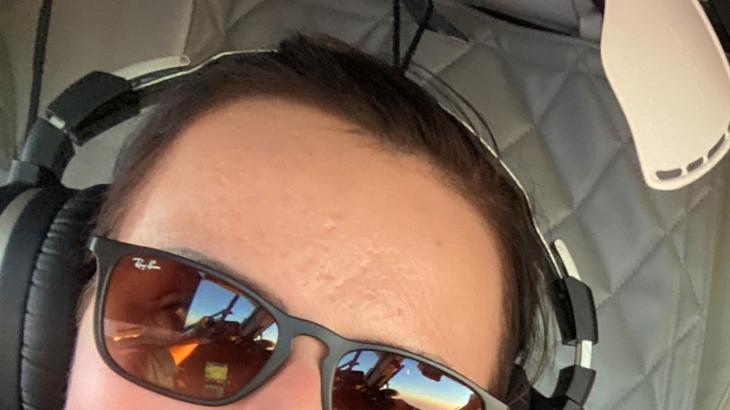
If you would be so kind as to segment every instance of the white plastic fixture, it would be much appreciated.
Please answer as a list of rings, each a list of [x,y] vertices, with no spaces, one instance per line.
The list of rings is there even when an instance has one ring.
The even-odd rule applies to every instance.
[[[602,58],[607,77],[628,121],[636,147],[644,179],[650,187],[660,190],[672,190],[681,188],[698,179],[719,163],[730,148],[730,70],[727,59],[711,24],[697,0],[612,0],[606,2],[601,48]]]

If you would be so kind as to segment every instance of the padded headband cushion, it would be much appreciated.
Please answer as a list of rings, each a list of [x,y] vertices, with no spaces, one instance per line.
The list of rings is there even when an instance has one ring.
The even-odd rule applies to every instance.
[[[55,216],[42,242],[31,278],[24,321],[23,344],[21,355],[20,386],[21,400],[24,409],[61,409],[64,403],[68,372],[76,338],[76,310],[79,296],[94,271],[87,266],[83,266],[85,253],[84,246],[105,191],[106,185],[98,185],[78,192],[67,200]]]

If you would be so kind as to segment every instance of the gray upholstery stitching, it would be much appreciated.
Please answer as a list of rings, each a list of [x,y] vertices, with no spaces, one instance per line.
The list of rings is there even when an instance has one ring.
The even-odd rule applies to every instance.
[[[474,42],[470,42],[467,47],[463,51],[463,52],[456,56],[450,61],[446,63],[446,64],[439,68],[434,67],[433,72],[436,75],[440,75],[444,71],[450,68],[455,63],[460,60],[474,49],[478,45],[481,43]]]
[[[701,323],[699,315],[692,320],[690,325],[684,331],[680,332],[680,336],[658,356],[641,377],[639,381],[634,384],[623,394],[616,399],[618,400],[614,402],[607,408],[616,408],[628,398],[632,392],[648,379],[646,376],[655,371],[657,367],[671,351],[671,347],[681,342],[690,332],[696,325]]]
[[[706,306],[703,307],[699,300],[699,296],[697,294],[689,272],[685,265],[679,256],[679,253],[673,241],[671,241],[677,258],[677,261],[681,267],[689,282],[690,293],[692,296],[697,310],[701,317],[704,317],[706,310]],[[666,401],[670,387],[674,379],[672,371],[675,363],[674,356],[670,357],[670,363],[668,379],[664,387],[663,397]],[[702,193],[703,196],[707,196],[714,189],[710,188]],[[679,304],[678,304],[676,316],[678,322],[679,310]],[[689,353],[695,355],[698,349],[691,349],[694,350]],[[686,236],[688,232],[685,232],[685,244],[687,241]],[[687,219],[690,217],[687,214]],[[680,325],[677,322],[676,326]]]
[[[693,302],[697,311],[701,313],[703,309],[695,290],[687,267],[680,255],[675,243],[670,237],[673,229],[664,237],[669,239],[670,247],[673,256],[680,267],[682,272],[686,277],[689,282],[690,294]],[[679,290],[677,297],[676,308],[673,316],[674,326],[670,340],[674,340],[679,324],[679,312],[681,304],[682,286],[679,286]],[[657,208],[658,206],[654,198],[648,190],[645,185],[642,185],[644,191],[650,202],[652,211],[661,224],[665,225],[666,222]],[[668,394],[669,387],[672,383],[673,377],[672,371],[675,363],[673,356],[669,358],[669,370],[668,377],[663,389],[662,400],[666,401]],[[704,190],[699,197],[703,199],[713,191],[711,187]],[[678,226],[680,222],[689,219],[690,213],[686,213],[677,220],[676,225]],[[692,185],[686,189],[693,189]],[[676,343],[669,343],[674,345],[676,349]],[[688,200],[692,197],[688,194]]]
[[[671,228],[660,237],[653,246],[649,253],[644,256],[637,267],[631,272],[607,298],[595,304],[598,311],[605,303],[613,298],[630,278],[634,276],[649,257],[650,254],[659,247],[658,245],[669,237],[679,224],[683,220],[699,206],[709,194],[713,190],[709,189],[702,193],[688,209],[682,213],[672,225]],[[668,345],[664,351],[650,368],[654,367],[671,351],[673,346],[676,346],[689,331],[680,333],[680,337],[675,339],[677,335],[676,329],[679,324],[676,320],[676,314],[673,334],[670,339],[674,339]],[[618,406],[624,399],[628,397],[633,390],[641,384],[640,380],[625,394],[622,397],[613,407]],[[658,399],[652,389],[652,396],[656,402]],[[671,364],[668,370],[668,377],[671,378]],[[697,316],[692,322],[696,322],[702,316]],[[642,378],[642,380],[646,379],[647,371]],[[619,318],[620,322],[624,323],[625,319]],[[664,393],[662,398],[666,399],[666,393]],[[670,384],[667,382],[666,387]],[[680,306],[678,301],[677,306]]]
[[[375,22],[355,43],[356,46],[361,47],[365,41],[367,39],[379,28],[384,21],[391,18],[390,13],[386,13]],[[414,58],[415,60],[415,55]]]
[[[691,291],[692,299],[694,303],[698,309],[702,307],[697,291],[693,286],[689,271],[683,258],[679,255],[679,250],[674,242],[675,241],[670,241],[672,245],[673,254],[678,264],[682,269],[682,271],[686,274],[688,278],[690,283],[689,287]],[[685,236],[684,243],[687,243],[687,232],[683,235]],[[711,188],[707,190],[707,194],[713,191]],[[689,217],[689,215],[686,216]]]
[[[342,8],[332,7],[339,2],[326,2],[306,0],[301,0],[299,1],[308,8],[315,9],[323,9],[342,14],[358,17],[364,20],[371,20],[375,16],[369,15],[365,15],[359,14]],[[390,6],[383,8],[387,10],[386,14],[390,14]],[[408,19],[408,13],[402,13],[404,18]],[[344,2],[339,3],[344,5]]]
[[[682,293],[681,281],[679,283],[676,301],[676,307],[674,310],[673,318],[674,324],[670,338],[669,346],[667,348],[668,352],[670,350],[676,352],[677,346],[675,339],[679,325],[679,313],[681,305]],[[670,355],[669,359],[669,366],[667,379],[664,385],[663,391],[661,395],[663,402],[666,402],[668,394],[667,393],[669,386],[672,382],[673,378],[672,371],[674,367],[674,355]]]
[[[703,192],[687,210],[682,213],[672,225],[670,229],[661,236],[655,243],[650,250],[642,259],[639,264],[619,285],[607,298],[596,303],[597,311],[608,301],[611,300],[636,273],[655,250],[659,248],[659,245],[669,237],[676,227],[704,201],[712,190],[708,189]],[[613,407],[616,407],[628,397],[632,391],[636,389],[646,378],[646,377],[672,349],[672,347],[679,343],[689,331],[689,329],[684,332],[680,333],[680,337],[670,342],[661,355],[656,359],[654,364],[650,367],[650,371],[646,372],[640,381],[635,384],[630,390],[625,393]],[[675,319],[675,323],[673,335],[671,339],[675,338],[677,334],[676,329],[679,323]],[[656,402],[658,399],[652,389],[652,396]],[[620,323],[625,324],[625,319],[619,318]],[[693,321],[694,324],[702,316],[698,316]],[[671,365],[668,374],[671,378]],[[666,394],[663,394],[664,398],[666,398]]]
[[[690,208],[684,211],[671,226],[668,231],[664,232],[652,245],[648,252],[640,259],[639,263],[623,281],[610,293],[608,297],[601,301],[596,301],[596,308],[599,309],[604,303],[613,298],[613,297],[623,286],[629,278],[637,273],[649,257],[659,246],[676,228],[682,220],[698,206],[699,206],[712,190],[706,190],[690,207]]]
[[[620,137],[625,136],[619,131],[619,127],[616,122],[616,118],[610,114],[608,107],[608,103],[602,98],[597,98],[597,102],[604,108],[603,112],[604,111],[610,122],[615,133],[618,137],[617,141],[622,144],[626,143],[631,138],[630,134],[623,139]],[[600,92],[596,79],[594,74],[586,71],[583,72],[589,79],[589,85],[594,89],[595,95],[599,97],[603,97],[604,93]],[[606,82],[605,78],[602,79]],[[609,87],[610,90],[610,84]]]
[[[605,168],[601,172],[591,186],[591,187],[584,197],[580,200],[574,209],[574,213],[566,215],[554,223],[548,226],[548,230],[551,231],[555,229],[568,219],[572,214],[576,213],[595,190],[595,188],[603,177],[607,172],[612,164],[618,157],[618,156],[628,144],[628,139],[625,141],[619,137],[618,142],[620,144],[617,150],[609,160]],[[590,81],[588,83],[592,85],[596,95],[602,95],[599,90],[592,75],[585,70],[580,72],[587,75]],[[619,128],[615,121],[613,115],[607,114],[608,119],[614,130],[616,135],[620,136]],[[600,100],[599,104],[604,104],[606,103]],[[604,111],[608,114],[608,109]]]
[[[689,273],[686,267],[679,257],[675,244],[671,237],[675,228],[683,221],[686,221],[691,213],[686,213],[679,218],[665,236],[663,242],[669,242],[669,247],[677,257],[678,262],[682,272],[690,282],[690,295],[692,295],[694,304],[699,312],[699,300],[689,277]],[[679,281],[677,288],[676,307],[672,316],[672,320],[674,323],[672,327],[672,334],[667,349],[672,349],[676,351],[677,341],[677,329],[679,326],[679,312],[681,305],[683,289]],[[645,185],[642,184],[643,191],[649,201],[651,211],[660,224],[666,228],[666,222],[657,208],[658,206],[654,198],[648,190]],[[661,397],[662,402],[666,402],[667,398],[667,391],[672,383],[673,377],[672,369],[674,368],[674,355],[669,357],[669,366],[667,379],[664,385]],[[711,192],[711,188],[700,194],[700,198],[704,198]],[[657,393],[652,390],[653,395]],[[635,169],[631,169],[637,174]],[[678,276],[676,280],[680,280]]]
[[[580,73],[580,71],[576,69],[585,53],[585,49],[582,49],[576,56],[574,61],[566,67],[565,73],[559,81],[554,93],[545,103],[543,107],[541,107],[541,112],[534,118],[532,126],[515,139],[508,142],[505,146],[501,147],[503,152],[505,152],[510,149],[513,145],[526,136],[532,131],[537,128],[539,124],[543,121],[550,108],[562,91],[565,85],[572,75]],[[506,67],[510,67],[511,65],[508,58],[504,57],[502,53],[503,49],[499,37],[495,37],[496,41],[499,46],[498,51]],[[511,69],[509,73],[513,73]]]
[[[192,2],[190,14],[187,25],[187,32],[183,41],[182,46],[183,53],[187,53],[187,47],[189,43],[192,30],[192,23],[197,10],[197,6],[196,2]]]
[[[610,157],[605,166],[596,179],[591,185],[591,187],[585,195],[578,202],[574,207],[572,212],[564,216],[555,222],[548,225],[547,230],[552,231],[559,227],[563,223],[571,216],[576,214],[582,207],[587,200],[595,193],[600,181],[605,177],[612,166],[616,163],[616,159],[620,156],[627,145],[624,143],[618,147],[615,153]]]

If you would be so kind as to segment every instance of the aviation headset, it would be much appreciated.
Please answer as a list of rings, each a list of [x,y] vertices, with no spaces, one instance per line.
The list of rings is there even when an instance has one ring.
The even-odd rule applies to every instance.
[[[138,114],[142,108],[153,105],[157,96],[180,79],[226,58],[238,58],[245,53],[276,52],[268,50],[249,52],[225,52],[191,68],[187,59],[163,59],[143,64],[116,74],[95,71],[77,81],[60,94],[36,120],[27,137],[19,159],[13,161],[8,183],[0,188],[0,304],[3,316],[3,327],[0,333],[0,409],[57,409],[63,407],[68,373],[76,335],[75,313],[80,292],[92,274],[81,267],[87,238],[107,185],[97,185],[81,190],[67,188],[60,182],[65,168],[75,153],[73,145],[82,145],[104,131]],[[574,364],[560,371],[556,388],[550,397],[545,397],[532,387],[520,402],[513,404],[512,409],[550,409],[575,410],[583,408],[595,380],[595,371],[591,369],[591,347],[598,341],[596,313],[591,290],[581,279],[565,244],[560,239],[548,245],[535,223],[527,195],[515,177],[494,152],[468,125],[443,108],[468,130],[473,141],[508,178],[519,192],[532,222],[530,229],[542,245],[552,284],[547,290],[553,300],[562,343],[575,349]],[[524,373],[517,366],[510,381],[511,386],[528,383]]]

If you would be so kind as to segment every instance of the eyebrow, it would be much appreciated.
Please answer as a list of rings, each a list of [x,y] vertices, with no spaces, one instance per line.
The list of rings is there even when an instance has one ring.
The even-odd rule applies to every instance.
[[[194,261],[207,267],[219,273],[229,276],[236,281],[260,296],[280,310],[284,311],[288,311],[286,304],[280,298],[276,296],[268,289],[251,278],[245,272],[238,270],[223,262],[210,256],[189,248],[181,247],[166,249],[166,251]]]
[[[277,296],[260,284],[251,279],[246,273],[235,269],[229,265],[219,260],[195,250],[184,247],[168,248],[166,251],[194,261],[198,263],[206,266],[219,273],[230,276],[235,280],[262,297],[279,309],[288,313],[287,305]],[[351,340],[367,344],[390,346],[424,357],[443,365],[455,371],[453,364],[448,361],[443,357],[395,342],[388,341],[378,338],[359,338]]]

